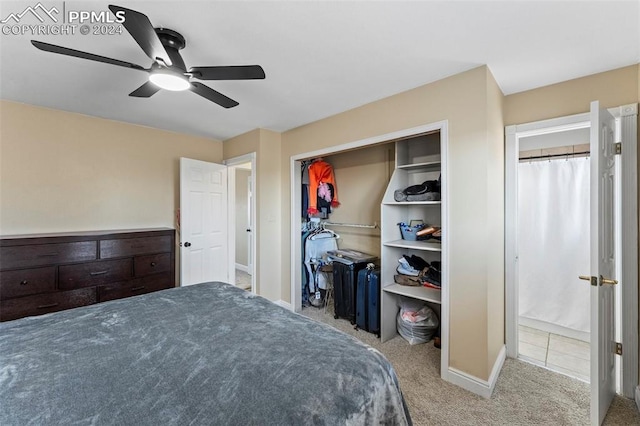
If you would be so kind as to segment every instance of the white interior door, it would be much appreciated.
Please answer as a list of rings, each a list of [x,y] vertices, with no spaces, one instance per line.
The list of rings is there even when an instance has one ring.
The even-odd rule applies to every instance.
[[[185,158],[180,158],[180,199],[181,221],[180,247],[181,261],[181,286],[211,281],[229,282],[229,247],[227,167],[223,165]]]
[[[601,110],[598,102],[594,100],[591,104],[591,200],[590,204],[591,222],[591,421],[592,425],[601,425],[615,393],[615,349],[614,336],[615,303],[613,286],[615,282],[614,247],[614,221],[615,133],[615,124],[613,116],[605,109]]]

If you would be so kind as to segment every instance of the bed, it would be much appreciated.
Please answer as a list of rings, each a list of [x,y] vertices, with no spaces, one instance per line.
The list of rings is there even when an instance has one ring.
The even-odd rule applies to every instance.
[[[149,294],[0,324],[0,425],[51,424],[222,425],[389,424],[412,424],[393,369],[382,354],[348,335],[285,309],[265,299],[224,283],[215,282],[165,290]]]

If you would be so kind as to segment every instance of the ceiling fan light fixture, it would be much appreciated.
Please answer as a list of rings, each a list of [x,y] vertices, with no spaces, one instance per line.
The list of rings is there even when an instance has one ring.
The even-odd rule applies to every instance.
[[[158,70],[150,73],[149,77],[149,81],[150,81],[157,86],[163,89],[173,91],[183,91],[189,89],[190,85],[189,81],[185,76],[178,74],[174,72],[162,70]]]

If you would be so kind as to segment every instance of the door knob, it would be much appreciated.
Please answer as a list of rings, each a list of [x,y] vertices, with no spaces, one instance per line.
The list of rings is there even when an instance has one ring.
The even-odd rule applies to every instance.
[[[185,242],[184,245],[186,247],[190,247],[191,245],[191,243],[189,242]]]
[[[604,278],[601,274],[600,276],[600,285],[605,284],[613,285],[618,284],[618,281],[614,279],[606,278]]]
[[[590,281],[591,285],[593,286],[597,286],[598,285],[596,277],[580,275],[579,278],[579,279],[583,280]]]
[[[618,284],[618,281],[614,279],[605,278],[601,275],[600,274],[599,281],[596,277],[580,275],[579,278],[582,280],[586,280],[591,282],[591,285],[595,286],[600,285],[606,284],[613,285]]]

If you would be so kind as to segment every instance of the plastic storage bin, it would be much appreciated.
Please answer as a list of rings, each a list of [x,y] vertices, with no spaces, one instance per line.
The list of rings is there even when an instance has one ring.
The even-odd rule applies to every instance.
[[[398,223],[401,233],[402,239],[410,241],[416,241],[418,238],[416,234],[419,230],[423,229],[427,225],[423,223],[419,223],[414,225],[407,224],[403,222]]]

